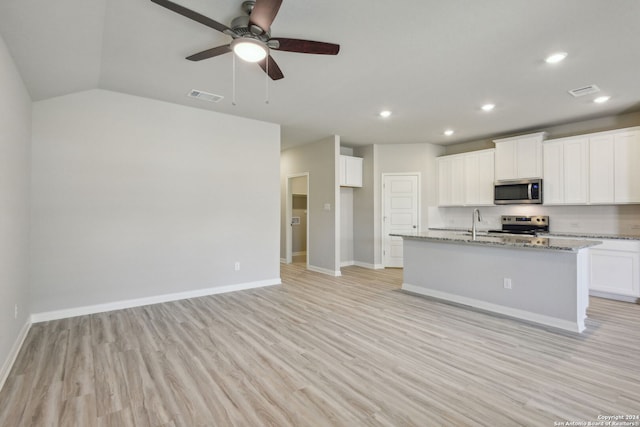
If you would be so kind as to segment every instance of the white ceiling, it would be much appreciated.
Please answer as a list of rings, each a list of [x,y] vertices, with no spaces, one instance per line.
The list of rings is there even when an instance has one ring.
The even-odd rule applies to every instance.
[[[272,26],[272,36],[309,39],[341,44],[339,56],[309,55],[272,51],[286,78],[268,84],[269,101],[266,105],[266,79],[258,65],[237,62],[236,106],[232,105],[232,54],[194,63],[184,59],[187,55],[231,41],[228,37],[146,0],[1,0],[0,5],[0,31],[35,101],[93,88],[112,90],[281,124],[283,148],[305,143],[333,134],[340,134],[343,144],[354,146],[375,143],[455,143],[526,131],[552,125],[615,114],[640,109],[640,52],[640,0],[403,0],[399,1],[331,0],[285,0]],[[173,0],[227,25],[240,13],[241,0]],[[597,84],[612,100],[603,105],[592,104],[593,95],[574,99],[566,91],[590,84]],[[192,88],[225,96],[219,104],[210,104],[185,97]],[[543,62],[544,56],[559,50],[570,53],[565,62],[552,66]],[[493,113],[483,113],[479,107],[488,101],[497,104]],[[388,120],[378,117],[379,110],[387,108],[394,112]],[[451,138],[441,134],[449,126],[457,131]]]

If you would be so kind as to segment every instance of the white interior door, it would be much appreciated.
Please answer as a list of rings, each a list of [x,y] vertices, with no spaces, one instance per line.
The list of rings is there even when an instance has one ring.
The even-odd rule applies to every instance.
[[[419,175],[415,174],[383,175],[383,266],[388,267],[403,267],[403,238],[388,236],[392,233],[398,233],[417,232],[419,221]]]

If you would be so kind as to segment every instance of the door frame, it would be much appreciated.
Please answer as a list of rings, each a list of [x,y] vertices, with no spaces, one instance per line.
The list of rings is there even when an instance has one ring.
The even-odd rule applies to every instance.
[[[292,179],[302,177],[306,177],[306,188],[307,204],[306,208],[307,212],[306,233],[306,265],[309,265],[310,254],[309,247],[310,247],[309,240],[310,217],[309,206],[310,195],[309,192],[309,172],[289,174],[288,173],[286,181],[286,193],[285,224],[286,228],[285,233],[285,240],[286,244],[285,255],[285,264],[292,264],[292,248],[293,244],[292,239],[292,220],[293,198]]]
[[[396,173],[382,173],[380,186],[381,190],[380,209],[381,213],[380,218],[380,245],[381,263],[383,268],[386,268],[385,239],[385,194],[386,190],[385,183],[385,178],[389,176],[417,176],[417,228],[416,232],[419,232],[421,227],[421,172],[398,172]]]

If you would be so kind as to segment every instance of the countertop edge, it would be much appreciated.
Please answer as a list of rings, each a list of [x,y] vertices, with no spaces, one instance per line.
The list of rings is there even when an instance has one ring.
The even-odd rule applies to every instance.
[[[410,234],[390,233],[390,236],[401,237],[404,239],[421,240],[425,241],[447,243],[470,245],[535,250],[571,252],[577,252],[584,249],[601,244],[603,242],[592,240],[583,240],[579,239],[571,240],[559,240],[548,246],[543,246],[539,244],[523,242],[508,242],[504,237],[498,236],[478,236],[475,240],[468,236],[452,230],[437,230],[442,235]],[[535,241],[536,237],[531,237],[532,241]],[[547,239],[553,239],[552,236]]]
[[[543,237],[549,237],[551,238],[555,236],[562,237],[574,237],[577,239],[600,239],[623,240],[635,240],[640,241],[640,236],[630,235],[598,233],[560,232],[550,231],[552,232],[544,232],[538,233],[538,236]],[[447,231],[458,232],[469,231],[469,228],[457,228],[435,227],[431,227],[427,230],[442,231]],[[489,231],[489,230],[482,229],[477,231],[485,233]]]

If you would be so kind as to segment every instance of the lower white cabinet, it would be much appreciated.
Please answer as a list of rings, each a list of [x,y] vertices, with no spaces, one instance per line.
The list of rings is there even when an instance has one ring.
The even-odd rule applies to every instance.
[[[557,239],[568,239],[593,240],[603,242],[599,245],[589,248],[589,290],[592,295],[608,297],[620,296],[623,300],[633,300],[640,297],[640,240],[614,239],[590,238],[558,236],[552,234],[548,236]]]
[[[634,297],[640,297],[640,241],[614,240],[602,240],[604,244],[593,247],[589,250],[590,291]]]

